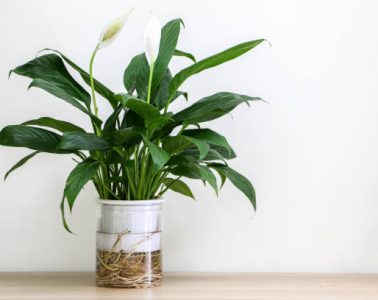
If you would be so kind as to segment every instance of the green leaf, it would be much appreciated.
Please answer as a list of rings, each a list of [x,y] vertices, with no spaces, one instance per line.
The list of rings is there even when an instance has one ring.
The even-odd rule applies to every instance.
[[[65,197],[64,194],[60,204],[61,215],[64,228],[70,233],[73,234],[73,233],[70,229],[66,220],[65,215],[65,207],[64,209],[65,201]]]
[[[175,121],[184,123],[185,124],[197,124],[202,122],[206,122],[220,117],[230,112],[237,106],[242,103],[248,103],[248,101],[254,101],[261,100],[260,98],[226,92],[221,92],[216,94],[206,97],[194,103],[194,104],[172,116]]]
[[[101,150],[106,150],[112,148],[112,145],[108,141],[101,137],[91,133],[72,132],[68,132],[63,134],[61,141],[57,147],[63,150],[86,150],[90,151]]]
[[[162,79],[161,79],[159,87],[156,90],[154,95],[153,93],[153,104],[160,110],[164,108],[169,98],[169,86],[172,79],[172,76],[170,71],[168,67],[165,73]],[[184,96],[187,101],[189,95],[185,92],[181,91],[177,91],[174,97],[171,99],[171,103],[176,99],[181,96]]]
[[[26,162],[37,154],[41,152],[39,151],[35,151],[30,154],[26,156],[19,161],[9,170],[7,172],[4,177],[4,179],[5,181],[10,174],[12,172],[25,164]]]
[[[169,63],[174,53],[180,30],[180,18],[169,22],[162,28],[159,52],[158,57],[154,65],[154,70],[152,88],[152,94],[154,94],[162,79],[165,73]],[[134,56],[124,73],[124,84],[129,94],[131,94],[136,90],[138,94],[139,98],[146,99],[147,95],[150,67],[144,53]]]
[[[134,57],[129,64],[124,73],[124,85],[129,94],[132,94],[136,90],[139,97],[145,99],[147,95],[149,70],[150,71],[148,63],[144,53],[143,53]]]
[[[117,107],[117,100],[115,99],[114,92],[113,92],[97,80],[94,77],[94,87],[96,92],[109,101],[109,102],[114,109]],[[87,85],[91,86],[90,79],[90,75],[67,57],[60,52],[56,50],[47,48],[42,50],[43,51],[45,50],[52,51],[60,55],[66,63],[79,73],[82,78],[86,83]]]
[[[169,122],[170,118],[170,114],[161,115],[158,109],[154,106],[148,103],[143,100],[130,96],[126,94],[117,94],[118,98],[120,102],[121,102],[123,106],[128,108],[140,116],[144,119],[145,126],[152,132],[162,127]]]
[[[70,96],[67,92],[66,90],[62,90],[57,93],[56,92],[56,88],[54,83],[45,80],[39,79],[34,79],[29,86],[29,88],[32,87],[38,87],[43,89],[47,91],[77,108],[89,116],[95,123],[99,125],[101,124],[101,120],[99,119],[94,115],[86,108],[75,99]]]
[[[189,59],[195,63],[196,63],[196,60],[194,56],[190,53],[186,52],[176,49],[174,53],[175,56],[179,56],[188,58]]]
[[[62,99],[67,100],[67,98],[80,101],[84,103],[88,108],[90,105],[91,99],[89,94],[74,80],[67,70],[61,58],[55,54],[48,54],[36,58],[23,65],[18,67],[11,71],[20,75],[29,77],[33,79],[31,86],[36,86],[45,89],[45,84],[49,84],[47,91]]]
[[[191,130],[187,130],[183,131],[182,135],[194,138],[203,141],[207,142],[207,143],[223,147],[230,150],[231,152],[231,147],[227,141],[225,137],[210,129],[189,129]]]
[[[65,185],[64,194],[66,198],[69,205],[70,210],[72,211],[73,206],[76,199],[81,190],[89,180],[91,180],[96,173],[99,166],[99,162],[90,158],[83,161],[76,166],[69,175]]]
[[[46,127],[52,128],[62,132],[85,132],[85,130],[73,124],[62,120],[58,120],[53,118],[47,117],[43,117],[41,118],[27,121],[22,123],[22,125],[32,125]]]
[[[210,149],[209,150],[207,154],[202,160],[205,161],[221,160],[223,161],[235,158],[237,156],[236,155],[232,148],[230,149],[215,145],[211,144],[209,144]],[[194,158],[198,158],[200,155],[198,148],[194,147],[190,147],[186,148],[181,154],[185,156],[193,157]]]
[[[176,179],[168,178],[164,178],[163,181],[162,181],[165,186],[173,191],[189,197],[195,200],[193,193],[187,185],[187,184],[180,180]]]
[[[159,170],[168,162],[170,158],[170,154],[155,144],[147,140],[145,140],[145,142],[147,145],[150,151],[152,159],[154,164],[155,170]]]
[[[225,159],[228,160],[236,158],[236,154],[232,148],[226,148],[221,146],[215,145],[210,145],[210,151],[214,150],[215,151],[219,154]]]
[[[163,149],[167,150],[170,154],[175,154],[179,153],[192,145],[196,146],[198,150],[200,159],[203,159],[208,153],[209,149],[209,145],[205,142],[195,138],[189,137],[183,135],[180,135],[176,136],[169,136],[163,139],[163,146],[162,144]]]
[[[160,43],[159,52],[158,56],[154,65],[153,81],[152,88],[152,92],[154,92],[160,82],[168,67],[170,61],[175,52],[175,50],[180,32],[181,23],[181,19],[174,19],[169,22],[165,25],[163,27],[161,31],[161,38]]]
[[[44,152],[59,153],[59,151],[57,151],[57,147],[61,140],[61,136],[53,132],[40,128],[31,127],[23,125],[11,125],[2,129],[0,133],[0,145],[6,146],[19,147],[23,147]]]
[[[179,136],[169,136],[165,137],[162,141],[162,145],[163,149],[167,151],[171,154],[177,154],[192,145],[192,142],[191,142],[185,137],[181,135],[177,135]]]
[[[209,151],[209,145],[205,142],[199,139],[198,139],[191,137],[186,136],[185,138],[192,143],[198,148],[199,152],[199,158],[200,160],[206,157]]]
[[[174,95],[183,82],[190,77],[202,71],[216,66],[236,58],[252,49],[264,41],[263,39],[251,41],[239,44],[215,55],[211,56],[192,65],[184,69],[174,76],[170,86],[170,96]]]
[[[108,136],[113,133],[116,129],[117,122],[119,121],[119,115],[122,110],[122,106],[120,103],[115,109],[113,112],[106,121],[103,128],[103,132],[102,130],[104,136]]]
[[[240,190],[241,192],[245,194],[250,201],[254,209],[256,210],[256,198],[255,191],[252,185],[248,179],[236,171],[228,167],[221,164],[209,164],[209,166],[215,169],[221,173],[225,176],[232,182],[234,186]]]
[[[218,190],[217,185],[216,178],[209,168],[204,166],[199,166],[199,171],[202,179],[210,184],[211,187],[213,188],[217,195],[218,195]]]
[[[179,165],[171,169],[171,173],[177,176],[181,176],[193,179],[199,179],[209,183],[216,193],[218,193],[216,178],[209,168],[205,166],[202,166],[194,163],[191,163],[187,164]]]
[[[145,134],[142,129],[134,127],[130,127],[115,131],[111,134],[110,139],[113,145],[121,145],[127,148],[129,148],[139,143]]]

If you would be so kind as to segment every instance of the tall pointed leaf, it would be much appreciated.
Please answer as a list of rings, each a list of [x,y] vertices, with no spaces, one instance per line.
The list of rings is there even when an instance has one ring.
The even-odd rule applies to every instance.
[[[75,99],[70,96],[65,90],[60,91],[59,94],[56,94],[55,87],[51,82],[45,80],[39,79],[34,79],[29,86],[29,88],[34,87],[39,87],[47,91],[77,108],[89,116],[95,123],[99,125],[101,124],[101,120],[94,115],[86,108]]]
[[[15,170],[22,166],[29,160],[37,154],[41,152],[39,151],[35,151],[30,154],[26,156],[19,161],[9,170],[7,172],[4,177],[4,180],[6,180],[9,175]]]
[[[103,97],[108,100],[113,108],[116,108],[117,104],[117,100],[115,99],[114,92],[113,92],[108,88],[100,82],[94,78],[94,85],[95,91],[101,95]],[[56,50],[52,49],[43,49],[45,50],[52,51],[60,55],[64,61],[80,74],[80,75],[85,82],[90,86],[91,86],[90,79],[90,75],[71,60],[66,56],[60,52]]]
[[[66,198],[69,205],[70,210],[72,211],[73,206],[77,196],[88,181],[92,179],[92,178],[96,173],[99,166],[99,162],[90,158],[78,164],[72,171],[69,175],[65,185],[64,194]]]
[[[180,32],[181,23],[181,19],[174,19],[163,26],[161,33],[161,38],[158,57],[154,65],[153,83],[152,88],[153,86],[152,92],[154,92],[161,80],[164,74],[173,55],[174,55],[178,39]]]
[[[200,165],[193,163],[187,163],[189,164],[178,165],[169,171],[174,175],[181,176],[193,179],[199,179],[209,183],[211,187],[215,190],[216,193],[218,193],[217,185],[215,176],[208,167]]]
[[[180,30],[180,19],[176,19],[169,22],[162,28],[159,52],[158,57],[154,65],[154,69],[152,89],[152,93],[154,93],[165,73],[169,63],[174,53]],[[136,90],[140,98],[146,99],[148,86],[148,80],[150,68],[144,53],[134,56],[124,73],[124,84],[129,94],[131,94]]]
[[[64,133],[59,145],[57,145],[58,149],[65,150],[86,150],[90,151],[101,150],[106,150],[112,148],[112,145],[108,141],[101,137],[94,134],[89,133],[75,132],[68,132]]]
[[[57,147],[61,140],[61,136],[53,132],[40,128],[31,127],[23,125],[11,125],[2,129],[0,133],[0,145],[6,146],[19,147],[25,147],[31,149],[40,151],[53,153],[57,153]]]
[[[221,92],[216,94],[206,97],[194,103],[194,104],[172,116],[175,121],[181,122],[185,124],[197,124],[203,122],[209,121],[220,117],[230,112],[237,106],[242,103],[248,103],[248,101],[254,101],[261,100],[260,98],[226,92]]]
[[[210,148],[208,144],[204,141],[196,138],[186,136],[185,138],[192,143],[198,148],[199,152],[199,158],[200,160],[206,157],[208,153]]]
[[[117,94],[118,98],[122,105],[130,109],[137,114],[143,118],[145,125],[151,132],[158,129],[167,124],[170,119],[170,115],[168,114],[162,115],[156,107],[140,99],[130,96],[126,94]]]
[[[194,138],[202,141],[206,141],[208,143],[219,146],[224,147],[228,149],[231,149],[231,147],[227,141],[225,137],[210,129],[191,129],[183,131],[182,135]]]
[[[243,193],[245,194],[250,201],[254,209],[256,210],[256,198],[255,191],[252,185],[248,179],[236,171],[226,166],[219,164],[213,164],[208,166],[214,168],[228,178],[233,184],[236,187]]]
[[[72,77],[67,70],[61,58],[55,54],[48,54],[36,58],[23,65],[18,67],[11,71],[19,75],[26,76],[34,80],[38,80],[38,85],[36,85],[32,82],[31,86],[37,86],[45,90],[45,84],[49,82],[49,86],[46,90],[58,97],[65,99],[69,97],[82,102],[88,107],[91,101],[90,96]]]
[[[178,56],[185,57],[189,59],[193,62],[196,63],[196,60],[193,54],[183,51],[176,49],[174,53],[174,56]]]
[[[216,66],[236,58],[252,49],[264,41],[263,39],[251,41],[239,44],[215,55],[211,56],[192,65],[184,69],[174,76],[170,86],[170,96],[174,95],[183,82],[190,77],[202,71]]]
[[[85,130],[76,125],[73,124],[62,120],[58,120],[53,118],[47,117],[42,117],[42,118],[30,120],[22,123],[22,125],[33,125],[37,126],[48,127],[63,132],[76,132],[74,131],[81,132],[85,132]]]
[[[189,187],[188,187],[186,183],[180,180],[171,178],[167,178],[163,179],[163,182],[166,187],[176,192],[189,197],[193,199],[195,199],[193,194]]]
[[[145,140],[146,144],[147,144],[151,154],[151,158],[152,158],[154,164],[155,170],[159,170],[169,161],[170,157],[169,153],[162,149],[152,142]]]

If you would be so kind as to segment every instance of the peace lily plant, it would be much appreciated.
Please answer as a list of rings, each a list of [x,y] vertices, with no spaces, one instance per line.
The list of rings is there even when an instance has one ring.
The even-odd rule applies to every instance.
[[[0,144],[5,146],[29,148],[34,151],[18,162],[6,173],[5,177],[35,156],[43,153],[66,154],[74,155],[77,164],[69,175],[65,186],[61,206],[64,228],[70,230],[65,220],[64,208],[66,203],[71,211],[80,191],[90,180],[94,185],[100,199],[115,200],[140,200],[159,199],[169,190],[194,198],[193,194],[183,179],[187,178],[199,180],[210,185],[217,193],[227,179],[237,187],[249,200],[255,209],[256,205],[254,189],[248,179],[230,167],[227,162],[237,156],[225,137],[209,128],[208,122],[226,115],[240,104],[248,104],[261,98],[227,92],[219,92],[188,104],[186,108],[178,112],[171,110],[171,104],[179,99],[188,98],[188,93],[179,89],[186,80],[198,73],[236,58],[249,51],[261,43],[263,39],[248,41],[237,45],[204,59],[197,61],[193,55],[177,48],[178,37],[183,24],[182,19],[174,19],[161,28],[158,19],[152,15],[147,24],[144,40],[145,44],[145,52],[135,56],[126,67],[123,78],[125,90],[120,92],[114,92],[93,77],[93,65],[97,52],[112,43],[122,29],[131,12],[131,10],[106,25],[90,59],[89,72],[80,67],[61,52],[51,49],[46,49],[35,58],[9,72],[32,78],[30,86],[40,88],[80,110],[87,116],[92,128],[92,133],[72,123],[47,116],[27,121],[19,125],[7,126],[0,131]],[[173,76],[168,65],[177,55],[188,59],[189,65]],[[100,95],[112,108],[112,112],[106,119],[100,120],[97,99]],[[78,73],[91,90],[90,92],[71,76],[70,72]],[[221,179],[217,182],[216,175]]]

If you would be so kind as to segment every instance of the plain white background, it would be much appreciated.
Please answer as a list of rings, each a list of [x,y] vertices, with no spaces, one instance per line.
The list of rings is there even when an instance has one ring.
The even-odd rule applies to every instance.
[[[250,110],[244,105],[211,126],[226,136],[237,151],[238,157],[230,165],[252,180],[257,191],[258,211],[254,214],[248,201],[230,183],[225,186],[219,197],[199,183],[192,184],[197,202],[174,194],[168,194],[165,208],[164,263],[166,271],[378,272],[378,262],[378,1],[337,0],[333,1],[270,0],[266,1],[193,1],[146,1],[2,0],[0,4],[0,88],[1,93],[0,127],[43,116],[68,120],[90,129],[82,113],[41,90],[27,88],[30,80],[16,75],[7,80],[9,70],[33,58],[38,50],[48,47],[58,49],[85,68],[103,25],[125,10],[136,6],[134,14],[115,43],[98,54],[95,64],[95,76],[116,91],[123,91],[122,72],[132,56],[143,51],[143,31],[151,9],[163,23],[173,18],[182,17],[186,25],[179,42],[179,48],[202,58],[240,42],[261,37],[267,38],[273,46],[262,45],[241,58],[188,80],[183,88],[189,92],[191,102],[218,91],[229,91],[264,97],[271,104],[257,103]],[[59,206],[66,177],[75,163],[68,157],[42,154],[10,176],[7,182],[0,182],[0,271],[93,270],[95,255],[95,191],[89,184],[80,195],[69,221],[76,235],[67,234],[61,225]],[[0,148],[0,169],[1,175],[25,154],[29,153],[28,149]],[[189,63],[185,59],[176,58],[172,64],[174,73]],[[100,106],[102,117],[109,113],[108,105]],[[181,99],[175,108],[186,105]]]

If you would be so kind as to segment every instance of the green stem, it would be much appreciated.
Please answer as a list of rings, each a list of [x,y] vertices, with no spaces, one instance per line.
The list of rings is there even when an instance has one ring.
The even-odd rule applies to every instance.
[[[150,103],[151,93],[152,82],[153,78],[154,66],[154,62],[151,62],[149,77],[148,90],[147,98],[147,102],[148,104]]]
[[[99,45],[97,44],[92,54],[90,61],[89,72],[90,70],[90,80],[92,96],[94,108],[94,112],[96,117],[98,117],[98,110],[96,98],[95,91],[93,73],[93,65],[95,57],[99,48]]]

